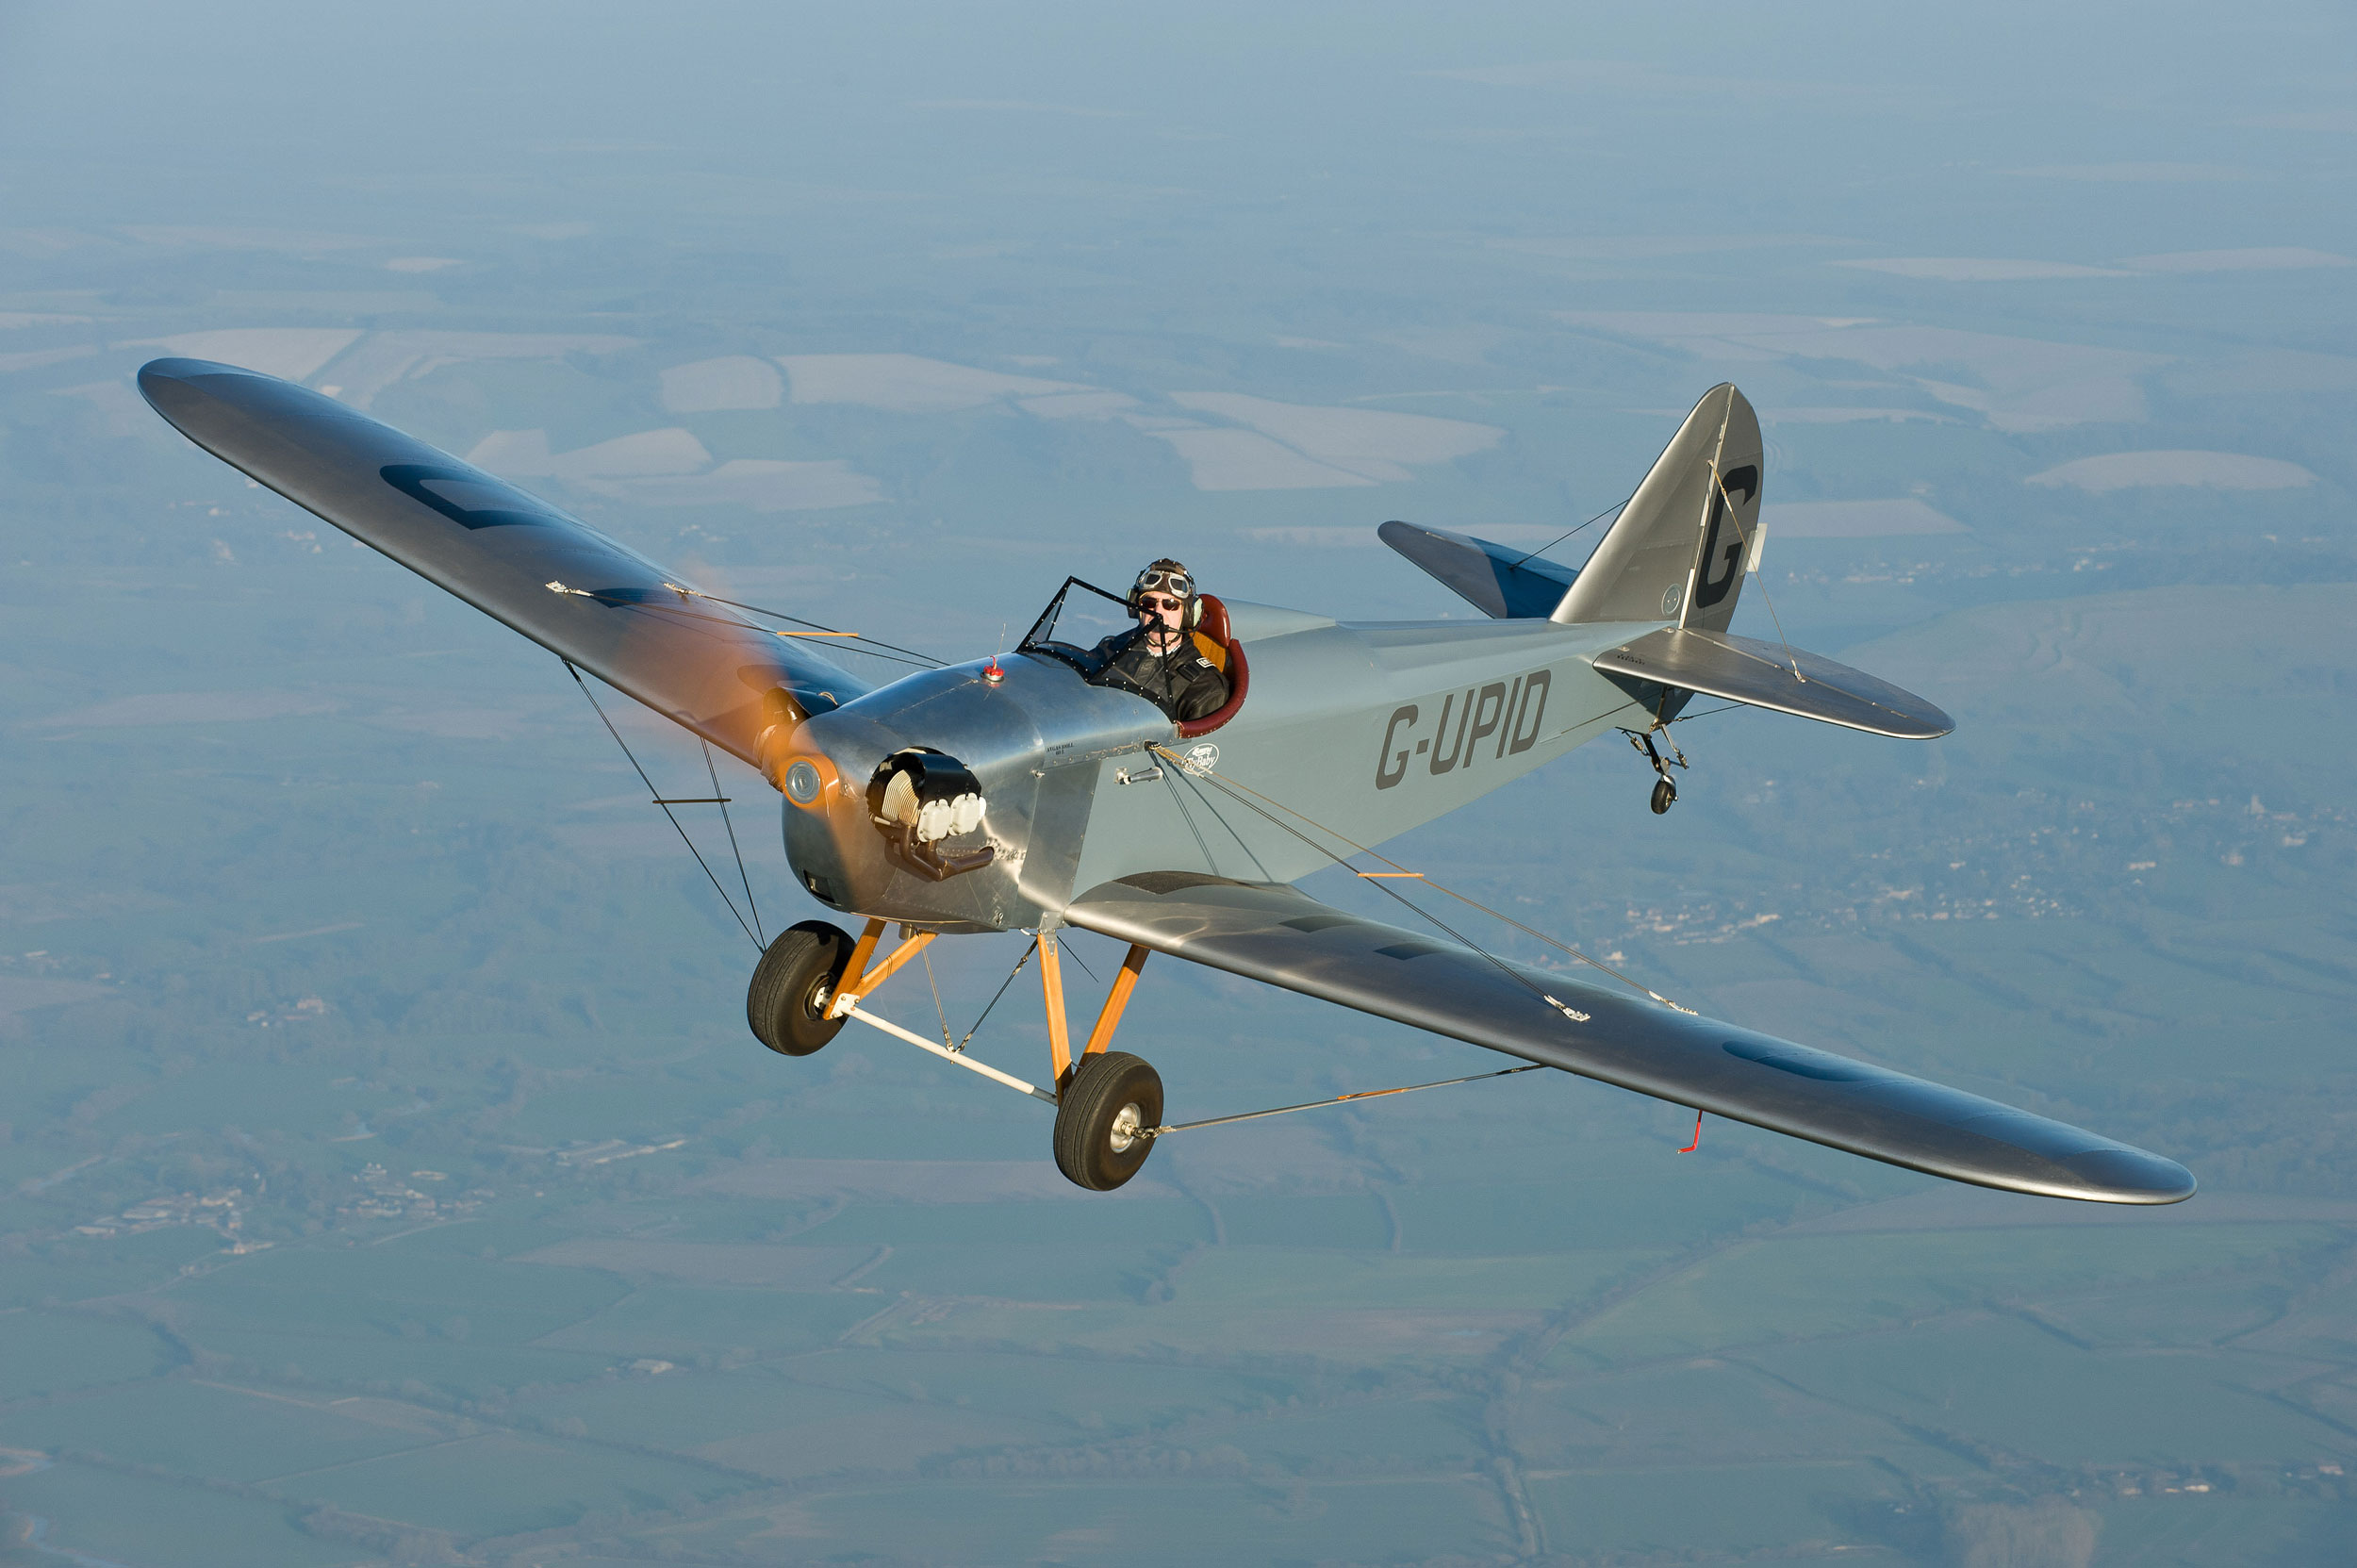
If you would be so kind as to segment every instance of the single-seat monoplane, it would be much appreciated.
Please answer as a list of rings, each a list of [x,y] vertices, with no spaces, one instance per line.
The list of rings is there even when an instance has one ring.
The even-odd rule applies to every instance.
[[[1092,681],[1097,635],[1128,616],[1129,597],[1067,578],[1012,654],[927,668],[873,685],[750,607],[714,597],[539,498],[315,391],[232,365],[169,357],[144,367],[140,387],[161,416],[210,454],[758,770],[782,796],[784,851],[800,887],[862,930],[806,920],[769,942],[748,986],[748,1022],[760,1042],[787,1057],[812,1054],[856,1019],[1053,1105],[1056,1163],[1083,1188],[1120,1187],[1167,1132],[1160,1075],[1111,1041],[1148,956],[1164,953],[1719,1115],[1958,1181],[2073,1199],[2155,1205],[2190,1197],[2194,1179],[2174,1162],[2066,1124],[1864,1062],[1705,1018],[1637,984],[1508,961],[1445,925],[1416,932],[1334,909],[1292,885],[1321,867],[1347,866],[1391,892],[1413,877],[1375,848],[1597,737],[1624,734],[1653,766],[1655,812],[1676,800],[1671,724],[1698,694],[1899,738],[1932,740],[1953,727],[1932,702],[1829,659],[1729,631],[1741,586],[1760,557],[1763,449],[1755,411],[1731,384],[1707,391],[1578,569],[1453,532],[1386,522],[1384,541],[1485,613],[1483,621],[1358,622],[1205,595],[1189,637],[1222,671],[1229,696],[1216,712],[1181,723],[1140,695]],[[939,936],[1031,931],[1047,1007],[1051,1078],[1044,1088],[892,1022],[862,1004]],[[1123,966],[1077,1053],[1067,1023],[1057,933],[1071,927],[1128,944]]]

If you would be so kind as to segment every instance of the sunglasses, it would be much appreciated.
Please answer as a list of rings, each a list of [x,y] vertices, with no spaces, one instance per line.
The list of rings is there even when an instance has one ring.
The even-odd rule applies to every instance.
[[[1184,600],[1172,599],[1152,595],[1141,595],[1137,602],[1141,608],[1151,611],[1176,611],[1183,609],[1185,603]]]

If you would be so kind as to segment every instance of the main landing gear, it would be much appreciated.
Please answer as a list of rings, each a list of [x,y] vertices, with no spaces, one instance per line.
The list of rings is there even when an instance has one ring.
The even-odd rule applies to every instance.
[[[1628,733],[1631,745],[1644,755],[1657,775],[1657,781],[1652,791],[1650,801],[1651,809],[1656,816],[1665,814],[1678,798],[1677,786],[1670,769],[1672,762],[1663,758],[1656,747],[1651,733],[1641,734]],[[1674,740],[1670,740],[1669,745],[1676,767],[1682,769],[1689,766]],[[1661,733],[1668,739],[1666,728]]]
[[[748,988],[747,1017],[753,1035],[771,1050],[789,1056],[807,1056],[822,1048],[840,1032],[845,1019],[829,1012],[834,990],[849,963],[853,943],[848,934],[826,921],[806,921],[783,932],[766,949]]]
[[[756,1039],[780,1055],[807,1056],[825,1047],[852,1017],[942,1058],[1057,1107],[1051,1145],[1058,1168],[1078,1186],[1110,1192],[1127,1182],[1144,1164],[1162,1126],[1164,1089],[1153,1066],[1132,1054],[1107,1049],[1148,954],[1145,947],[1131,947],[1077,1063],[1071,1053],[1062,984],[1059,945],[1052,931],[1043,931],[1037,942],[1056,1088],[1053,1094],[965,1055],[963,1043],[933,1042],[861,1009],[860,1005],[883,981],[923,950],[937,934],[902,926],[898,944],[880,961],[875,954],[886,922],[871,919],[858,940],[825,921],[805,922],[780,934],[764,954],[748,987],[747,1020]]]
[[[1101,1192],[1119,1187],[1133,1176],[1149,1155],[1154,1141],[1148,1131],[1162,1126],[1164,1089],[1157,1072],[1148,1063],[1128,1052],[1109,1052],[1085,1058],[1066,1081],[1060,1097],[1053,1135],[1053,1151],[1059,1169],[1078,1186]]]

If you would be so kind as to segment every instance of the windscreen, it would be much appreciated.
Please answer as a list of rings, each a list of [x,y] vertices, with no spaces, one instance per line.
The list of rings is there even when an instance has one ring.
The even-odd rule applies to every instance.
[[[1121,596],[1069,576],[1022,641],[1019,651],[1041,652],[1081,667],[1088,673],[1088,653],[1106,637],[1129,629],[1137,623]]]

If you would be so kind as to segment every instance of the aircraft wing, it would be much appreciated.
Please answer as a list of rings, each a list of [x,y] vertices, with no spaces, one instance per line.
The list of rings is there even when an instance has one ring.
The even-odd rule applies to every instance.
[[[869,687],[802,643],[778,637],[711,601],[680,593],[684,580],[538,498],[333,400],[279,378],[205,360],[167,357],[140,371],[140,388],[158,413],[203,449],[503,623],[756,767],[759,736],[772,724],[838,706]]]
[[[1623,990],[1489,959],[1463,947],[1337,911],[1287,885],[1240,883],[1195,873],[1150,872],[1109,882],[1078,898],[1064,913],[1070,925],[1703,1111],[1951,1180],[2026,1193],[2112,1203],[2166,1204],[2191,1197],[2197,1183],[2182,1166],[2143,1150],[1920,1079],[1674,1010]]]

